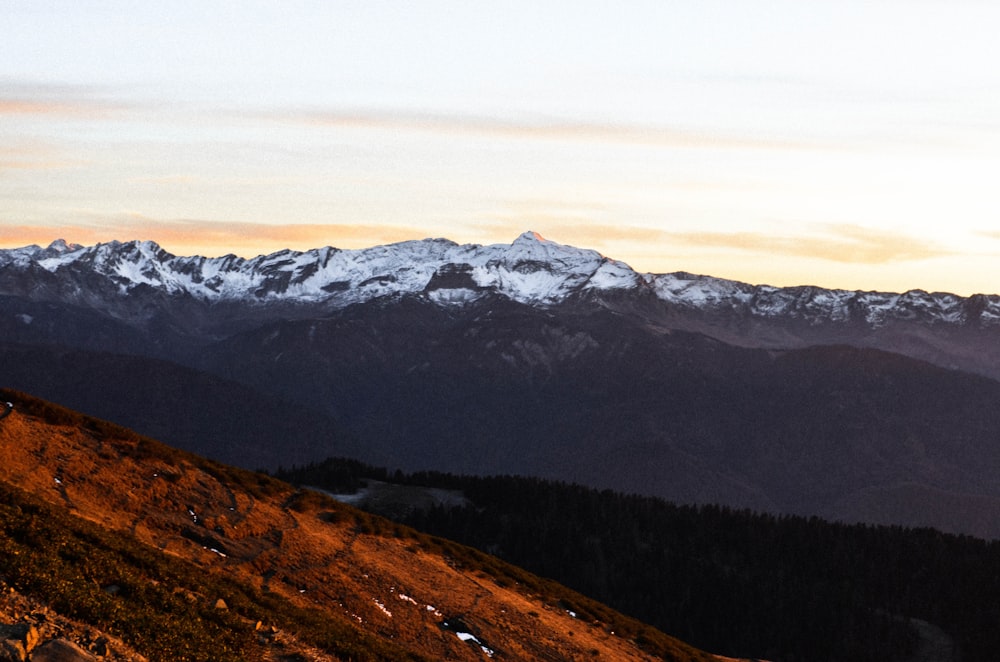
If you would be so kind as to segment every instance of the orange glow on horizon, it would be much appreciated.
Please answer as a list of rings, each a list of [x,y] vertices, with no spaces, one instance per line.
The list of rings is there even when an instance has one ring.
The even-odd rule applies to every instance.
[[[19,225],[15,226],[0,225],[0,247],[13,248],[34,244],[46,246],[58,238],[81,245],[91,245],[113,241],[152,240],[170,253],[181,256],[200,255],[209,257],[233,254],[249,258],[286,249],[305,250],[329,245],[339,248],[361,248],[425,237],[415,235],[413,229],[390,226],[381,226],[309,224],[274,225],[233,222],[165,221],[139,220],[131,222],[116,223],[113,227]]]

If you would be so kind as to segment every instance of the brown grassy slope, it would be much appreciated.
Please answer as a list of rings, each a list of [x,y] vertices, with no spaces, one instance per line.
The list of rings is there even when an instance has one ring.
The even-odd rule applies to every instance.
[[[484,648],[459,638],[455,630],[473,634],[500,658],[524,660],[655,660],[647,651],[658,651],[670,659],[693,660],[713,658],[554,585],[455,544],[429,539],[313,493],[305,493],[261,475],[217,465],[138,436],[128,430],[71,412],[19,393],[2,390],[0,398],[16,402],[15,412],[0,422],[0,479],[71,513],[197,565],[208,577],[235,580],[264,595],[274,596],[303,609],[319,610],[332,626],[349,627],[427,659],[484,660]],[[197,599],[213,601],[230,595],[196,595]],[[309,645],[312,632],[296,633]],[[220,586],[206,579],[206,587]]]

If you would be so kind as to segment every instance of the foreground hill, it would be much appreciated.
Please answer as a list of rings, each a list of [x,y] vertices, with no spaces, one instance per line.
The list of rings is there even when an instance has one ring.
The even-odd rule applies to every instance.
[[[122,428],[66,410],[17,392],[3,391],[0,396],[15,406],[0,422],[0,509],[0,572],[5,588],[0,614],[17,615],[18,604],[35,606],[17,620],[36,623],[44,636],[60,632],[93,649],[98,643],[119,659],[182,660],[406,660],[477,660],[489,657],[526,660],[625,659],[714,660],[710,656],[564,588],[462,546],[421,535],[318,495],[260,475],[219,465],[166,447]]]

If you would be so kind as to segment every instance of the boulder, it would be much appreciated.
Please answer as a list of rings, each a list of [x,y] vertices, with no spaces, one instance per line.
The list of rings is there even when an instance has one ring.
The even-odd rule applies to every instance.
[[[31,662],[95,662],[97,658],[67,639],[51,639],[40,646],[33,651],[30,658]]]

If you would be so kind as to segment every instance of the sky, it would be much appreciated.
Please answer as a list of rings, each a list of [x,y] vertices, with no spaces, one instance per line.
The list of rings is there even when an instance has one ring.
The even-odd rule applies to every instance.
[[[440,1],[128,2],[0,0],[0,248],[48,243],[57,238],[87,245],[117,239],[153,240],[175,255],[256,255],[287,248],[357,248],[433,236],[477,244],[508,243],[528,229],[560,243],[598,250],[643,272],[686,271],[775,286],[807,285],[858,290],[1000,293],[1000,3],[975,0],[657,0],[652,2]]]

